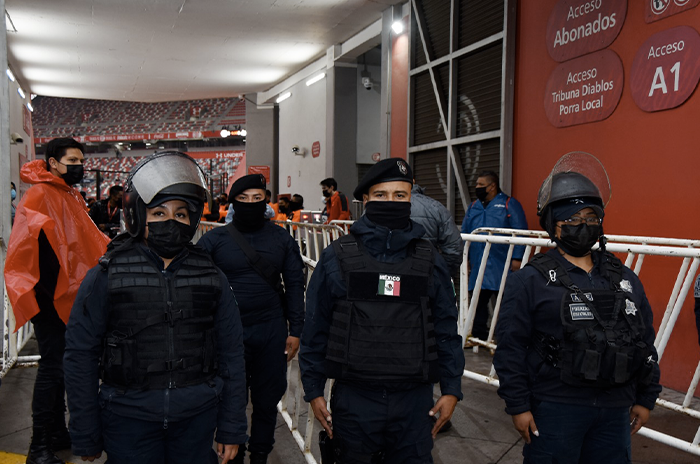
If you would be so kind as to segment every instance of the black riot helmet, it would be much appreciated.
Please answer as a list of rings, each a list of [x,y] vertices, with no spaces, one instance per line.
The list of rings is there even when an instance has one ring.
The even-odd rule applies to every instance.
[[[211,196],[208,190],[205,176],[201,169],[193,159],[184,153],[175,151],[161,151],[153,154],[143,159],[133,168],[128,177],[123,197],[123,208],[126,229],[132,237],[138,237],[143,235],[146,223],[146,209],[157,206],[168,200],[178,199],[186,202],[190,211],[191,233],[193,237],[203,213],[204,203],[208,201],[210,208],[212,201]]]
[[[555,222],[564,218],[554,218],[553,211],[568,217],[584,207],[591,207],[602,220],[604,214],[604,210],[611,197],[611,190],[607,173],[598,159],[592,155],[582,152],[573,152],[565,155],[558,161],[550,174],[543,183],[538,194],[538,214],[542,228],[549,233],[550,237],[554,237]]]

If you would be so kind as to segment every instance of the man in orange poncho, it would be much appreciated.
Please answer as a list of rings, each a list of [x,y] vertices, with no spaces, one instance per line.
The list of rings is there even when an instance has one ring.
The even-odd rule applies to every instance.
[[[98,229],[90,218],[80,193],[71,186],[81,181],[83,176],[84,149],[80,143],[70,138],[59,138],[47,143],[46,160],[35,160],[24,165],[19,173],[23,182],[33,184],[17,207],[15,219],[10,238],[4,272],[7,291],[16,319],[15,330],[25,324],[28,320],[32,321],[41,357],[34,387],[32,404],[33,434],[26,464],[62,464],[62,460],[55,456],[54,451],[70,448],[70,439],[65,423],[65,394],[63,366],[63,356],[65,348],[65,326],[80,284],[88,270],[97,264],[99,258],[105,251],[109,239]]]

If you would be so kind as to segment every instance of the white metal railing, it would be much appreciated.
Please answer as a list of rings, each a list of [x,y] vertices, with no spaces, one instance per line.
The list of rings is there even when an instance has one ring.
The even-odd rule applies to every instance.
[[[473,234],[461,234],[465,242],[464,259],[460,272],[460,292],[458,330],[465,340],[475,345],[475,351],[481,346],[494,350],[497,346],[493,338],[501,303],[506,277],[509,272],[514,246],[526,246],[521,266],[525,265],[530,258],[544,247],[549,248],[554,247],[546,232],[491,228],[476,229]],[[625,265],[631,268],[638,275],[640,271],[646,255],[673,257],[682,259],[655,342],[660,362],[673,330],[673,329],[700,265],[700,240],[691,240],[653,237],[639,237],[619,235],[605,235],[608,239],[606,247],[608,251],[620,254],[626,254]],[[481,340],[470,336],[486,265],[492,244],[504,244],[509,246],[500,286],[494,306],[492,319],[487,340]],[[700,456],[700,426],[692,442],[687,441],[644,427],[639,434],[690,453]],[[700,411],[689,406],[700,381],[700,362],[682,403],[678,404],[664,399],[657,399],[657,405],[700,419]],[[470,298],[468,290],[469,275],[470,271],[467,258],[470,244],[476,242],[485,243],[482,261],[478,270],[474,289]],[[499,386],[495,370],[492,364],[488,374],[465,370],[464,377],[492,385]]]
[[[13,366],[25,366],[34,365],[39,359],[39,355],[19,356],[18,354],[26,344],[33,334],[33,325],[29,321],[16,332],[14,332],[15,320],[11,305],[5,288],[3,290],[2,333],[2,364],[0,372],[0,380],[4,377]]]

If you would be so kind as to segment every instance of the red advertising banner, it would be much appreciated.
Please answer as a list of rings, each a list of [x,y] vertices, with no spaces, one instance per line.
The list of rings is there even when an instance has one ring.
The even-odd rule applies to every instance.
[[[182,132],[139,133],[97,135],[77,136],[73,138],[82,143],[89,142],[133,142],[153,140],[187,140],[207,138],[221,138],[220,131],[184,131]],[[34,137],[34,143],[39,144],[47,143],[55,137]],[[233,135],[238,135],[235,130]]]
[[[649,112],[658,111],[677,107],[686,101],[694,91],[700,79],[700,34],[690,26],[678,26],[653,35],[640,47],[634,59],[630,73],[630,89],[635,103],[643,110]]]
[[[262,174],[265,178],[267,184],[271,183],[270,182],[270,166],[265,165],[261,165],[255,166],[252,165],[248,167],[248,174]]]
[[[191,157],[197,159],[239,159],[243,158],[245,154],[245,150],[237,150],[235,151],[207,151],[185,152]]]
[[[28,134],[32,134],[32,128],[31,115],[29,111],[25,105],[22,106],[23,110],[23,128],[25,133]]]
[[[317,141],[312,144],[312,157],[316,158],[319,157],[321,150],[320,142],[318,141]]]
[[[693,8],[700,4],[700,0],[644,0],[646,4],[645,19],[645,23],[651,23]]]
[[[621,30],[626,17],[627,9],[627,0],[560,0],[555,6],[550,15],[546,33],[546,43],[550,56],[556,61],[561,62],[602,49],[610,45],[616,38]]]
[[[553,71],[548,80],[545,92],[544,104],[547,117],[552,125],[556,127],[564,127],[603,120],[610,116],[617,106],[621,97],[624,79],[624,74],[621,60],[617,54],[611,50],[604,50],[562,63]]]

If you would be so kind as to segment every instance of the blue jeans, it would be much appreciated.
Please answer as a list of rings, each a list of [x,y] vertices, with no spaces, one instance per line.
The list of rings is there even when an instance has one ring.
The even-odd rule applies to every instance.
[[[631,464],[631,448],[629,407],[608,408],[557,403],[544,401],[539,403],[534,402],[532,412],[540,437],[531,436],[531,443],[523,448],[524,464]]]

